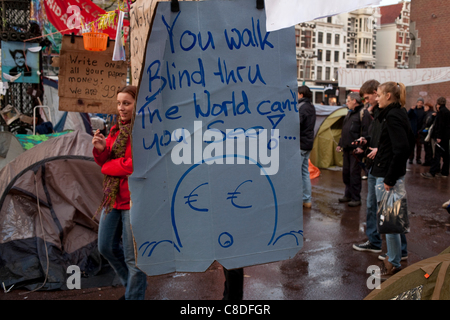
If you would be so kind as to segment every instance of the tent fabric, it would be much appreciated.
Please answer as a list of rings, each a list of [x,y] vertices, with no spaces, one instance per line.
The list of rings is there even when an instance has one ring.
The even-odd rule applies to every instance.
[[[0,171],[0,280],[7,287],[14,284],[16,288],[22,286],[32,290],[41,285],[47,276],[46,284],[41,290],[66,289],[67,267],[71,265],[77,265],[85,275],[94,275],[101,271],[102,259],[97,249],[98,221],[92,218],[102,199],[102,176],[100,167],[93,161],[92,152],[91,136],[85,133],[74,131],[45,141],[24,152],[13,160]],[[47,264],[49,269],[47,274]]]
[[[333,111],[327,116],[316,116],[315,137],[310,157],[311,162],[318,168],[328,168],[334,166],[343,167],[343,158],[342,153],[335,152],[337,145],[341,136],[342,124],[345,117],[348,111],[346,107],[342,107]]]
[[[23,149],[28,150],[38,144],[51,138],[57,137],[64,134],[71,132],[72,131],[68,130],[66,131],[48,134],[33,135],[17,134],[16,137],[20,144],[22,145]]]
[[[0,132],[0,171],[11,161],[25,151],[20,142],[12,133],[8,132]]]
[[[43,101],[44,105],[49,107],[50,116],[53,122],[54,130],[56,132],[62,132],[66,130],[78,130],[82,131],[92,135],[92,127],[90,121],[89,115],[86,113],[59,111],[58,81],[54,80],[44,77],[43,79],[44,97]]]
[[[449,247],[438,255],[418,262],[400,271],[381,284],[381,289],[374,289],[364,300],[410,299],[433,300],[450,300],[450,247]]]

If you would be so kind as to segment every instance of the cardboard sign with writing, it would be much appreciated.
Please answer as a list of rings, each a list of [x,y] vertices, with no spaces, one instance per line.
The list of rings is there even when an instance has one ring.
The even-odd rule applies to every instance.
[[[180,2],[180,12],[171,12],[170,2],[158,2],[147,45],[136,105],[136,117],[133,130],[133,157],[134,173],[128,178],[132,204],[130,213],[138,267],[150,276],[172,272],[203,272],[215,260],[228,269],[232,269],[287,259],[294,256],[303,246],[301,156],[300,152],[294,27],[270,33],[265,30],[265,11],[256,8],[255,2],[246,0]]]
[[[114,41],[110,41],[109,47],[104,51],[99,52],[85,50],[82,37],[74,37],[75,43],[71,43],[71,36],[64,36],[60,56],[60,65],[58,95],[59,95],[59,110],[64,111],[68,111],[92,113],[101,113],[112,114],[116,113],[116,94],[118,89],[126,85],[127,81],[127,63],[124,61],[112,61],[114,46]]]

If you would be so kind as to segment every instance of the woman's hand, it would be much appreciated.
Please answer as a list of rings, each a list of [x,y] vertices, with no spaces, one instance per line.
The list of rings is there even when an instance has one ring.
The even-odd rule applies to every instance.
[[[102,152],[103,152],[106,147],[106,140],[103,134],[101,134],[99,129],[97,129],[92,140],[92,143],[95,149],[101,153]]]
[[[378,148],[372,148],[370,147],[368,148],[372,151],[366,156],[370,159],[374,159],[377,153]]]
[[[394,187],[392,186],[388,186],[388,185],[384,183],[384,187],[387,192],[391,191]]]

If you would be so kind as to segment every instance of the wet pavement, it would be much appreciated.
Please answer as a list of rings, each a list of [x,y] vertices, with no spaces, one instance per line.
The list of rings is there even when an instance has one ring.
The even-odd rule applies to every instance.
[[[343,195],[344,188],[340,171],[324,170],[319,177],[312,180],[313,188],[312,209],[303,209],[304,223],[304,246],[295,257],[289,260],[244,268],[244,300],[361,300],[371,292],[366,285],[369,275],[366,271],[369,265],[380,265],[381,261],[377,259],[378,254],[359,252],[352,249],[352,244],[366,241],[365,232],[367,181],[363,181],[362,206],[352,208],[336,200]],[[408,163],[408,171],[405,178],[410,214],[411,232],[407,235],[408,247],[408,260],[401,263],[404,267],[438,254],[450,245],[450,214],[440,206],[450,198],[450,177],[430,180],[421,177],[419,173],[428,171],[429,167]],[[224,277],[221,265],[215,262],[205,273],[176,273],[152,277],[148,277],[147,300],[218,300],[222,299]],[[44,292],[28,292],[24,290],[12,290],[8,293],[0,292],[0,300],[116,300],[124,294],[124,288],[120,286],[62,291]],[[385,240],[382,252],[386,252]]]

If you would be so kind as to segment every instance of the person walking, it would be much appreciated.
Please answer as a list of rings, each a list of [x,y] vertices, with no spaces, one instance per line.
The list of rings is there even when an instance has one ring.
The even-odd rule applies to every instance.
[[[101,166],[101,171],[104,175],[103,188],[104,195],[97,213],[101,213],[98,235],[98,249],[115,271],[126,290],[121,300],[144,300],[147,283],[147,275],[137,268],[135,260],[135,249],[130,220],[130,193],[128,187],[128,176],[132,174],[133,170],[131,143],[132,120],[135,110],[135,102],[137,94],[136,86],[125,86],[117,92],[117,104],[118,116],[117,123],[113,126],[107,138],[97,130],[92,140],[94,161]]]
[[[361,191],[361,164],[362,157],[354,152],[356,148],[352,143],[361,136],[367,136],[369,126],[372,120],[372,119],[369,113],[362,103],[360,95],[357,93],[352,92],[347,97],[347,104],[349,111],[344,119],[339,142],[336,151],[339,152],[343,152],[343,181],[345,185],[345,190],[344,197],[338,199],[339,202],[343,203],[347,202],[350,207],[361,206],[361,199],[360,195]]]
[[[301,166],[302,178],[303,194],[302,198],[303,202],[303,207],[307,208],[311,208],[311,185],[309,169],[309,159],[311,151],[313,147],[314,139],[314,130],[316,119],[316,114],[315,107],[311,104],[312,93],[308,86],[302,86],[298,88],[298,105],[300,121],[300,138]]]

